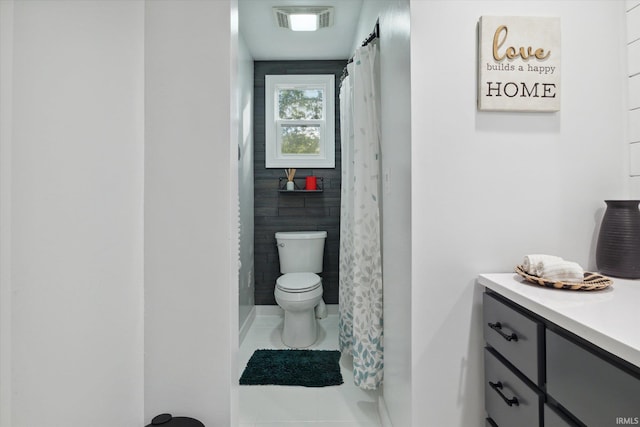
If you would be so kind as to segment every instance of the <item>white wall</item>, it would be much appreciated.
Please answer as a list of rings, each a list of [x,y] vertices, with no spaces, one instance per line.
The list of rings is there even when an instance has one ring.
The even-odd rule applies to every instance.
[[[240,36],[238,51],[238,109],[236,113],[238,117],[238,129],[239,137],[237,143],[240,151],[238,184],[240,205],[240,251],[241,267],[239,273],[239,324],[242,325],[247,319],[254,305],[255,276],[254,271],[254,192],[253,163],[254,159],[253,140],[253,60],[243,39]]]
[[[0,427],[10,426],[11,422],[11,320],[11,193],[11,172],[12,104],[13,38],[13,0],[9,1],[0,1]]]
[[[10,153],[10,162],[3,158],[3,167],[10,166],[10,177],[3,171],[3,214],[3,232],[10,231],[11,247],[3,246],[3,266],[10,260],[10,277],[3,276],[3,290],[11,289],[9,326],[5,314],[7,294],[3,293],[2,333],[10,331],[1,344],[10,346],[10,368],[2,370],[3,394],[9,383],[11,396],[2,395],[2,427],[63,426],[143,426],[142,401],[143,326],[142,303],[143,277],[143,84],[143,4],[139,2],[16,1],[2,3],[3,36],[7,36],[6,23],[14,31],[2,42],[3,98],[3,121],[3,154]],[[5,103],[6,88],[13,105]],[[11,6],[14,14],[3,14]]]
[[[573,1],[412,1],[411,5],[412,267],[412,409],[414,426],[483,427],[483,373],[480,294],[474,283],[477,274],[485,272],[509,272],[529,252],[554,253],[593,269],[594,238],[604,206],[603,199],[629,197],[628,143],[625,139],[626,115],[625,23],[624,2],[594,1],[577,3]],[[478,112],[476,108],[476,24],[481,15],[560,16],[562,32],[562,107],[559,113],[518,113]],[[585,46],[598,55],[585,54]]]
[[[626,0],[627,53],[628,87],[628,118],[629,122],[628,131],[628,137],[630,153],[631,197],[636,199],[640,197],[640,0]]]
[[[0,339],[1,427],[64,426],[142,426],[160,412],[190,415],[209,425],[234,425],[237,420],[238,275],[236,143],[237,108],[237,3],[230,2],[172,1],[157,2],[69,1],[65,0],[17,2],[2,0],[0,7],[1,41],[0,74],[0,150],[3,156],[0,189],[1,273]]]
[[[409,27],[410,21],[408,0],[364,0],[353,48],[358,47],[373,29],[376,19],[380,18],[380,55],[381,127],[382,132],[381,149],[383,182],[382,207],[383,277],[384,289],[384,323],[385,365],[383,395],[391,422],[396,426],[409,426],[411,413],[411,304],[411,187],[410,64]]]
[[[234,1],[176,1],[146,1],[145,18],[145,127],[146,131],[145,168],[145,420],[163,412],[192,416],[207,425],[232,425],[232,407],[237,399],[233,391],[237,378],[236,357],[238,342],[238,266],[237,225],[237,162],[237,137],[231,129],[236,110],[237,6]]]

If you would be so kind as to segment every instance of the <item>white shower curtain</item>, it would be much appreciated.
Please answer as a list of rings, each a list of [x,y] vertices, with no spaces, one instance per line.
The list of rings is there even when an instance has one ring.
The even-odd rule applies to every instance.
[[[348,76],[343,80],[340,92],[341,122],[342,176],[340,242],[339,303],[339,333],[340,349],[353,355],[354,383],[363,389],[375,389],[381,384],[383,375],[383,335],[382,274],[380,232],[380,144],[377,41],[356,50],[353,62],[348,65]]]

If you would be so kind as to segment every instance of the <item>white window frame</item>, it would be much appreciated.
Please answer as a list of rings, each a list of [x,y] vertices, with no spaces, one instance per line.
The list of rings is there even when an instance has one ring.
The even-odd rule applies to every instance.
[[[335,78],[333,74],[326,75],[265,75],[265,168],[335,168]],[[323,99],[323,120],[281,120],[278,116],[278,100],[276,94],[278,89],[287,88],[295,88],[304,89],[322,87],[325,95]],[[279,129],[284,125],[320,125],[320,154],[283,154],[280,149],[281,143]]]

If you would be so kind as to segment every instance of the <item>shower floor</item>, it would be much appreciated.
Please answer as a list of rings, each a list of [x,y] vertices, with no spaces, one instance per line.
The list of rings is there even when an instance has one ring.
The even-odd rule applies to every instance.
[[[359,389],[353,383],[352,365],[350,356],[343,355],[340,362],[344,385],[315,388],[293,386],[240,386],[239,396],[240,404],[240,427],[381,427],[377,410],[378,393]],[[281,315],[256,315],[240,347],[239,377],[255,349],[286,349],[280,338],[283,320]],[[329,314],[327,318],[319,320],[318,341],[308,349],[338,350],[338,314]]]

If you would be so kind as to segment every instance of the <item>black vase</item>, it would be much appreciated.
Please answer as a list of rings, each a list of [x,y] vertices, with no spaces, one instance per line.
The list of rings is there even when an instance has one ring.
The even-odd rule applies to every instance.
[[[599,271],[603,274],[615,277],[633,279],[640,279],[640,211],[638,207],[640,200],[606,200],[607,207],[601,224],[596,251],[596,263]]]

